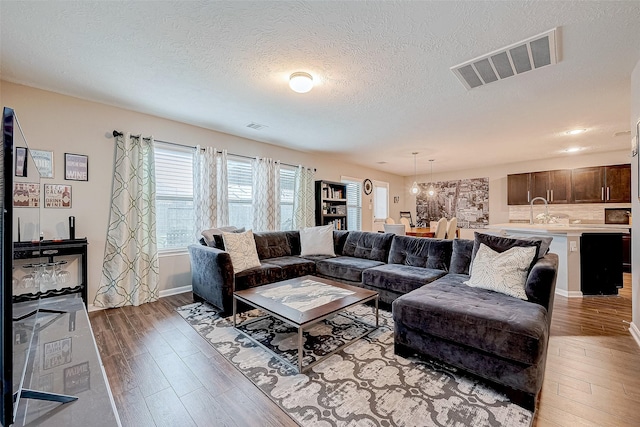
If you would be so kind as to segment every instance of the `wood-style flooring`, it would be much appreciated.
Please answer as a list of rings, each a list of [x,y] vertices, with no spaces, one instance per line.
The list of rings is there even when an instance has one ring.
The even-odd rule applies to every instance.
[[[296,426],[294,422],[206,342],[175,312],[175,308],[192,302],[192,293],[185,293],[140,306],[106,310],[90,313],[92,326],[123,426],[139,427],[150,426]],[[556,296],[555,300],[545,379],[533,426],[617,426],[640,426],[640,348],[627,331],[631,318],[631,276],[625,273],[625,286],[619,296],[572,299]]]

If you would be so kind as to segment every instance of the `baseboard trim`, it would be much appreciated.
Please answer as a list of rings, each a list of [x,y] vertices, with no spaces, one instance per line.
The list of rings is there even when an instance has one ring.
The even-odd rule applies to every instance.
[[[580,291],[568,291],[561,289],[557,289],[557,287],[555,293],[564,297],[571,298],[582,298],[584,294]]]
[[[159,292],[159,297],[161,298],[169,296],[175,295],[192,291],[192,285],[188,285],[184,286],[163,290]]]
[[[159,294],[159,298],[161,298],[179,294],[193,291],[192,290],[192,286],[190,285],[180,287],[172,288],[160,291]],[[90,312],[104,310],[106,307],[100,307],[93,304],[89,304],[86,311]]]
[[[636,326],[634,322],[631,322],[630,325],[629,330],[632,336],[635,340],[639,347],[640,345],[640,329]]]

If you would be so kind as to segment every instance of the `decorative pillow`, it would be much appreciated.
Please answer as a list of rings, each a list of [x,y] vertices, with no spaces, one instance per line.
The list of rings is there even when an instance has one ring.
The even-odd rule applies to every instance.
[[[325,226],[309,227],[301,229],[300,232],[301,256],[318,255],[322,255],[335,256],[333,233],[334,228],[333,223]]]
[[[537,248],[536,257],[531,261],[530,268],[532,268],[536,261],[539,253],[542,242],[540,239],[511,238],[500,236],[475,232],[474,244],[469,271],[472,271],[476,254],[481,244],[484,244],[493,250],[501,253],[514,247],[529,247],[534,246]]]
[[[258,267],[261,265],[257,252],[254,237],[252,231],[250,230],[242,233],[223,232],[222,235],[227,253],[229,253],[234,270],[234,274],[251,268]]]
[[[201,234],[205,240],[206,244],[212,247],[216,247],[215,240],[214,236],[222,236],[222,232],[230,232],[238,229],[234,226],[226,226],[224,227],[214,228],[202,231]]]
[[[472,268],[470,279],[464,282],[467,286],[491,290],[524,300],[528,300],[525,290],[526,281],[531,263],[536,260],[538,247],[534,246],[524,247],[513,247],[501,253],[493,250],[486,245],[482,243],[476,254]]]
[[[225,247],[223,238],[222,234],[219,235],[215,234],[214,236],[213,234],[215,244],[215,248],[225,251]],[[233,230],[232,230],[228,232],[235,233],[243,233],[246,231],[244,227]]]

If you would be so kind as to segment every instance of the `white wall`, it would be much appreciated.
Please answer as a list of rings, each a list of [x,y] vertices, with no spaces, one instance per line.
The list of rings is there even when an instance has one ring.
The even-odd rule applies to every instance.
[[[113,130],[153,136],[157,139],[191,145],[212,146],[236,154],[269,157],[291,164],[300,164],[317,168],[316,178],[339,181],[342,175],[384,181],[390,183],[390,214],[396,218],[404,203],[403,177],[342,162],[338,156],[319,155],[292,150],[144,114],[7,82],[0,80],[0,103],[15,110],[30,147],[35,149],[54,150],[55,179],[42,180],[47,183],[64,183],[72,185],[72,209],[43,209],[42,228],[47,239],[59,236],[59,229],[68,230],[68,215],[76,216],[76,237],[87,237],[89,242],[89,304],[93,301],[100,280],[109,212],[114,150],[114,139],[110,136]],[[190,285],[190,269],[188,255],[164,256],[160,259],[161,290],[165,294],[172,289]],[[63,157],[65,152],[89,155],[89,182],[64,181],[64,164]],[[372,213],[368,208],[368,196],[363,196],[363,229],[370,230],[372,225]],[[393,196],[400,196],[400,203],[393,204]]]
[[[434,163],[434,170],[433,181],[440,181],[489,177],[489,222],[493,224],[509,222],[509,208],[507,204],[507,175],[511,174],[559,169],[566,169],[595,166],[630,163],[631,159],[629,150],[592,154],[570,154],[552,159],[521,162],[468,170],[445,173],[437,173],[437,162]],[[406,203],[403,210],[410,210],[414,219],[416,218],[416,198],[408,193],[410,187],[413,181],[413,176],[405,178],[404,182]],[[430,174],[418,175],[418,182],[422,183],[430,181]],[[629,205],[620,205],[616,204],[615,207]]]
[[[640,346],[640,240],[640,221],[634,220],[632,227],[632,319],[631,330],[632,334]],[[632,74],[631,79],[631,123],[632,135],[636,135],[636,124],[640,119],[640,61],[638,61]],[[639,156],[632,161],[632,208],[634,213],[640,213],[640,207],[638,181],[638,164]]]

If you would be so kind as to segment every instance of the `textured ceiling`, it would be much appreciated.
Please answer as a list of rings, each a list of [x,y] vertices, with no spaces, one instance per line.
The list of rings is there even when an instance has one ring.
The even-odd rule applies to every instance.
[[[577,144],[592,152],[627,149],[630,137],[613,137],[614,132],[629,130],[630,74],[640,55],[640,1],[623,2],[401,2],[302,1],[132,2],[0,2],[1,79],[147,113],[299,150],[340,154],[350,162],[402,175],[413,175],[413,152],[418,151],[419,173],[428,171],[428,159],[433,158],[436,172],[566,155],[560,151]],[[448,68],[534,35],[559,26],[559,64],[467,91]],[[311,73],[318,85],[308,94],[296,94],[287,87],[287,77],[296,70]],[[563,131],[574,128],[588,128],[586,133],[568,138]],[[250,121],[268,126],[261,130],[246,128]]]

